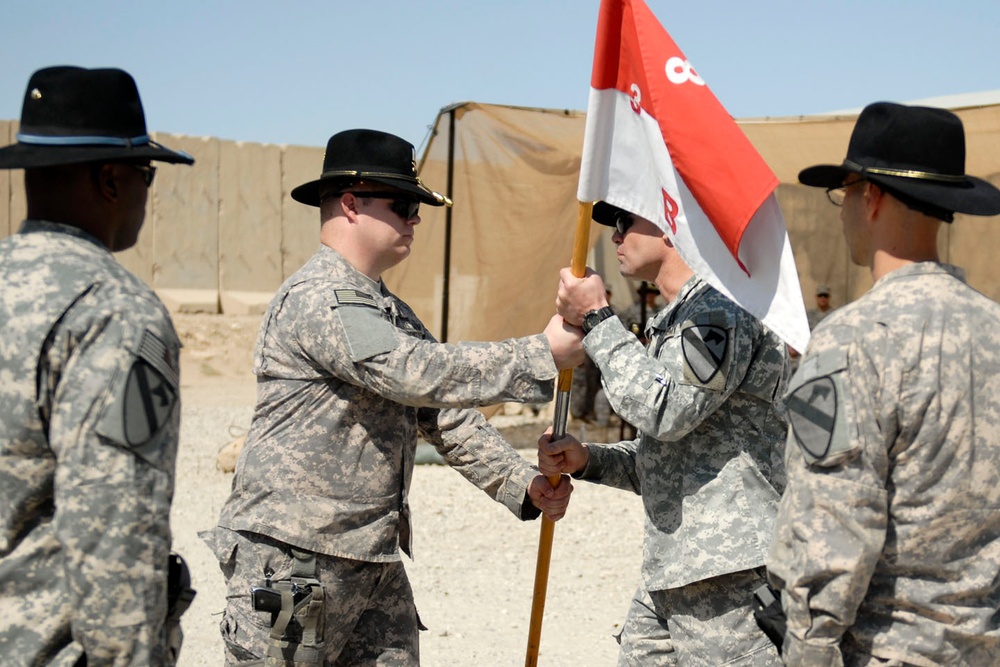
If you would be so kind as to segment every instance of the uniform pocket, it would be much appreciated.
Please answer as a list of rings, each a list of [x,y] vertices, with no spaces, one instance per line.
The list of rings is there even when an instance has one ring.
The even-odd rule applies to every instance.
[[[260,636],[262,629],[252,620],[233,606],[229,605],[224,612],[220,627],[220,632],[228,652],[239,662],[261,661],[262,656],[254,652],[253,647],[261,647],[267,645]]]

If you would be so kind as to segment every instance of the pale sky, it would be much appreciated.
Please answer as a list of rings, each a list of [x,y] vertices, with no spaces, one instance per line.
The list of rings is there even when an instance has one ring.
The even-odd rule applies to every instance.
[[[322,146],[337,131],[363,126],[393,132],[419,147],[440,108],[460,101],[585,110],[599,0],[119,0],[8,0],[0,13],[0,119],[18,119],[27,79],[35,69],[49,65],[114,66],[128,70],[137,80],[150,130],[237,140]],[[809,114],[861,106],[876,100],[902,101],[1000,89],[1000,0],[841,0],[832,3],[809,0],[647,0],[648,5],[729,112],[736,118]]]

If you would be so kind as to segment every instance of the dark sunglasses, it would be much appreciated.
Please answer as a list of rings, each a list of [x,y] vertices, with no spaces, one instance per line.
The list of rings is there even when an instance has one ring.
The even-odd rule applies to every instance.
[[[130,164],[129,166],[142,173],[145,184],[147,188],[152,185],[156,172],[156,167],[148,165],[142,165]]]
[[[632,214],[623,210],[621,210],[616,213],[614,220],[614,225],[617,232],[620,236],[624,237],[628,230],[634,222]]]
[[[418,215],[420,203],[419,200],[402,195],[399,193],[357,191],[359,192],[348,192],[359,198],[366,198],[386,199],[391,200],[389,206],[390,210],[404,220],[410,220]],[[343,191],[340,195],[349,193]]]

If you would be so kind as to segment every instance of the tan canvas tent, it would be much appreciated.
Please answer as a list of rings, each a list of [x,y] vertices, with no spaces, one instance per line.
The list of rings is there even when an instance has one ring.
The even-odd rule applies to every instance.
[[[569,265],[577,207],[575,197],[584,127],[584,112],[501,106],[469,102],[448,107],[439,114],[421,164],[421,179],[432,188],[447,193],[456,201],[452,211],[423,207],[412,256],[386,276],[387,285],[412,305],[434,334],[446,333],[448,340],[485,340],[539,332],[553,312],[559,268]],[[781,181],[778,194],[789,231],[807,307],[811,307],[816,284],[830,284],[835,306],[861,295],[871,283],[867,270],[851,266],[842,238],[838,212],[820,190],[797,185],[797,172],[816,163],[841,163],[857,113],[845,115],[741,120],[741,127]],[[1000,277],[994,276],[990,248],[1000,246],[1000,219],[957,216],[955,224],[942,226],[943,259],[966,267],[971,284],[995,299],[1000,297]],[[955,109],[965,123],[968,147],[967,172],[1000,183],[1000,104]],[[623,309],[634,297],[634,286],[619,278],[613,247],[605,229],[592,224],[592,266],[605,277],[613,291],[613,305]],[[450,254],[449,271],[445,270],[446,244]],[[447,309],[447,329],[442,319]]]

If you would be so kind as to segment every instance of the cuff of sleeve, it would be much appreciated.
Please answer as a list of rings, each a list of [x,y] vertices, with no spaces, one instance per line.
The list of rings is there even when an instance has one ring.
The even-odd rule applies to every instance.
[[[584,443],[588,450],[589,454],[588,462],[584,469],[572,474],[571,477],[578,480],[599,480],[603,475],[605,467],[603,459],[603,454],[604,448],[590,443]]]
[[[617,340],[624,334],[634,338],[633,334],[627,330],[624,324],[619,317],[609,317],[596,325],[593,329],[584,336],[583,343],[583,347],[588,354],[598,349],[604,339]]]
[[[526,464],[517,471],[512,472],[504,486],[505,491],[502,503],[516,516],[521,520],[533,520],[541,514],[540,510],[533,505],[527,489],[535,476],[539,474],[537,469]]]
[[[843,657],[838,643],[833,645],[819,645],[805,642],[791,634],[786,634],[783,646],[782,656],[786,665],[809,665],[813,667],[844,667]]]
[[[559,372],[552,355],[552,351],[544,334],[536,334],[525,339],[528,344],[524,346],[528,366],[539,380],[550,380],[555,379]]]
[[[533,505],[529,495],[526,490],[524,496],[519,517],[523,521],[536,520],[541,514],[541,510]]]

